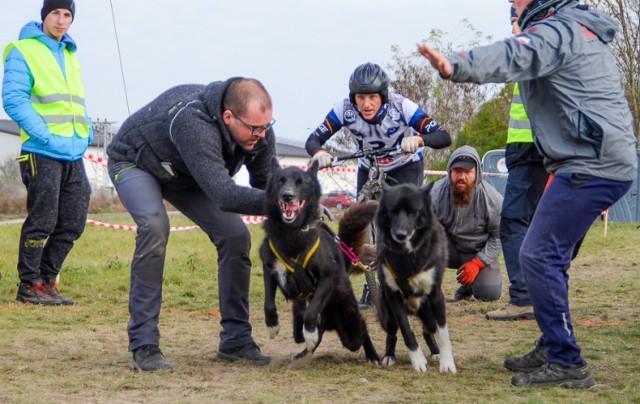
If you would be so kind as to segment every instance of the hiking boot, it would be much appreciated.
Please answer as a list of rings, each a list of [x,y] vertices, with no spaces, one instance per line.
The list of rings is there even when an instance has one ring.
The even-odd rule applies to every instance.
[[[53,306],[62,304],[61,300],[52,296],[43,285],[41,281],[37,281],[33,286],[30,282],[21,282],[18,287],[16,300],[23,303],[28,303],[36,305]]]
[[[471,287],[469,286],[463,285],[456,290],[454,294],[453,300],[456,301],[466,300],[470,299],[473,295],[473,291]]]
[[[130,365],[130,369],[133,371],[138,371],[153,372],[165,370],[172,372],[173,368],[171,364],[165,357],[157,345],[144,345],[135,349],[132,354],[132,359]]]
[[[371,299],[371,294],[367,284],[365,282],[363,289],[362,295],[361,298],[358,303],[358,306],[360,310],[365,310],[370,309],[373,307]]]
[[[511,304],[507,304],[507,305],[499,309],[486,313],[486,319],[489,320],[506,321],[510,321],[522,319],[535,319],[532,305],[524,306],[518,306]]]
[[[536,347],[530,352],[522,356],[505,358],[504,367],[509,370],[515,372],[524,372],[526,373],[536,371],[547,362],[548,347],[539,345],[539,341],[536,341]]]
[[[43,283],[43,286],[46,290],[51,296],[51,297],[60,301],[62,305],[73,305],[74,301],[73,300],[69,298],[65,298],[59,291],[57,287],[57,285],[55,281],[51,282],[46,283],[48,282]]]
[[[586,363],[579,365],[573,365],[569,367],[564,367],[554,363],[548,363],[535,371],[528,373],[523,373],[513,376],[511,381],[513,386],[532,386],[536,387],[561,386],[567,388],[588,388],[594,386],[595,382]]]
[[[243,346],[231,349],[219,349],[217,356],[218,359],[230,362],[241,360],[247,361],[254,365],[261,366],[268,365],[271,361],[271,357],[263,355],[255,342],[251,342]]]

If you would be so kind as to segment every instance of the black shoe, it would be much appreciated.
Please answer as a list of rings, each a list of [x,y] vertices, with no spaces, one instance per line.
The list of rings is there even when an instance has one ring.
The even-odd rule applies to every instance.
[[[73,300],[69,298],[65,298],[59,291],[56,284],[55,280],[53,281],[49,282],[45,282],[44,281],[43,286],[47,292],[51,295],[51,297],[60,301],[62,305],[73,305],[74,301]]]
[[[34,285],[29,282],[21,282],[18,287],[16,300],[23,303],[28,303],[36,305],[55,306],[62,304],[61,300],[51,296],[49,292],[42,285],[42,281],[36,281]]]
[[[156,372],[157,371],[166,370],[172,373],[173,368],[170,362],[168,362],[157,345],[144,345],[137,348],[133,351],[132,358],[130,365],[130,369],[134,371]]]
[[[560,386],[567,388],[587,388],[592,387],[595,383],[586,363],[581,365],[573,365],[569,367],[565,367],[552,363],[548,363],[533,372],[529,373],[522,373],[512,377],[512,385],[517,386],[532,386],[537,387]]]
[[[229,349],[219,349],[217,355],[217,359],[231,362],[239,360],[244,360],[258,366],[263,366],[268,365],[271,361],[271,357],[263,355],[255,342],[252,342],[237,348]]]
[[[358,306],[360,310],[364,310],[371,309],[373,305],[372,306],[371,298],[371,294],[367,284],[365,282],[363,289],[362,295],[361,298],[358,303]]]
[[[473,291],[471,287],[472,286],[469,286],[463,285],[456,290],[453,297],[454,301],[468,300],[469,299],[473,296]]]
[[[534,372],[547,363],[548,347],[539,345],[539,341],[535,341],[536,347],[530,352],[522,356],[505,358],[504,367],[509,370],[515,372]]]

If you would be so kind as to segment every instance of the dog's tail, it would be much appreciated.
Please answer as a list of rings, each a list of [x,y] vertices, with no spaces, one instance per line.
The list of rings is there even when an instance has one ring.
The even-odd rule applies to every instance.
[[[363,264],[367,265],[375,260],[375,248],[369,244],[366,244],[369,232],[371,228],[371,224],[374,219],[378,204],[374,201],[356,203],[345,211],[339,221],[339,228],[338,235],[342,241],[346,243],[360,259]],[[349,274],[358,274],[364,272],[363,268],[354,265],[350,265]]]

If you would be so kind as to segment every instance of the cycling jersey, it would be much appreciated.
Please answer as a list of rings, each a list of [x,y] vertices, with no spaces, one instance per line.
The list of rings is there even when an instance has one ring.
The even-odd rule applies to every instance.
[[[378,149],[399,146],[405,136],[412,136],[417,134],[422,137],[424,145],[436,149],[447,147],[451,142],[450,136],[435,120],[428,116],[422,108],[412,101],[398,94],[390,93],[388,104],[384,104],[381,108],[386,108],[386,114],[379,124],[368,123],[359,113],[356,105],[352,104],[348,98],[336,104],[326,117],[324,121],[308,138],[305,146],[308,153],[313,156],[337,131],[344,127],[348,129],[358,148],[369,148]],[[389,171],[423,159],[423,152],[422,147],[415,153],[378,158],[378,162],[383,171]],[[360,159],[359,166],[367,168],[369,164],[366,159]]]

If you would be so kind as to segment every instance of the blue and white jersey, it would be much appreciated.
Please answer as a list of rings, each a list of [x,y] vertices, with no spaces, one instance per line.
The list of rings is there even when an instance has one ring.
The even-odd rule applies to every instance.
[[[313,155],[330,137],[343,127],[349,130],[358,147],[368,149],[379,149],[399,146],[405,136],[422,135],[429,135],[444,131],[437,122],[429,117],[422,108],[412,101],[398,94],[389,93],[389,102],[381,107],[387,109],[386,114],[380,123],[376,124],[370,123],[364,120],[356,107],[348,98],[336,104],[327,116],[325,120],[310,136],[307,142],[307,151]],[[412,154],[405,153],[394,156],[378,158],[378,162],[383,170],[388,171],[423,159],[422,146],[416,153]],[[368,167],[368,161],[361,159],[359,163],[362,167]],[[430,142],[424,141],[425,145],[430,146]],[[429,136],[421,136],[429,141]]]

